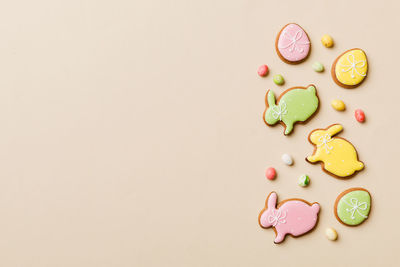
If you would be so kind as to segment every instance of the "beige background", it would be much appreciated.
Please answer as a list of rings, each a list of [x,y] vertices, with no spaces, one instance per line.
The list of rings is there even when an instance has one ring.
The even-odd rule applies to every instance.
[[[2,1],[0,13],[0,266],[53,266],[321,266],[396,266],[400,234],[398,158],[399,144],[399,28],[399,1],[213,1],[105,1],[73,0],[67,1]],[[343,181],[332,178],[303,159],[314,149],[305,139],[310,130],[338,122],[345,126],[342,136],[353,142],[366,166],[366,170],[350,180]],[[298,239],[288,237],[282,245],[273,245],[274,232],[258,227],[257,217],[270,190],[277,190],[280,199],[297,197],[320,202],[322,209],[316,231]],[[268,88],[280,93],[287,87],[316,83],[321,101],[320,112],[307,125],[297,125],[291,137],[283,137],[283,127],[268,128],[263,122],[264,94]],[[362,47],[367,53],[370,65],[369,77],[361,87],[351,90],[343,89],[334,84],[328,72],[319,75],[310,68],[313,61],[321,61],[327,69],[339,53],[354,47]],[[332,211],[335,198],[341,191],[354,186],[364,186],[372,193],[374,201],[370,219],[360,227],[349,228],[336,221]],[[287,22],[297,22],[307,30],[313,45],[311,57],[299,66],[288,65],[279,60],[273,47],[276,34]],[[349,109],[342,114],[330,108],[330,100],[340,97]],[[325,49],[318,40],[325,33],[331,34],[337,43],[333,49]],[[264,178],[264,168],[274,165],[280,175],[271,183]],[[365,124],[356,123],[352,114],[355,108],[363,108],[368,116]],[[328,241],[324,235],[325,227],[335,227],[341,238],[336,242]],[[297,176],[308,173],[313,180],[309,188],[297,186]],[[272,68],[269,77],[261,78],[256,75],[257,67],[264,62]],[[282,72],[287,82],[283,88],[273,85],[272,76]],[[284,166],[279,157],[286,152],[296,159],[293,167]]]

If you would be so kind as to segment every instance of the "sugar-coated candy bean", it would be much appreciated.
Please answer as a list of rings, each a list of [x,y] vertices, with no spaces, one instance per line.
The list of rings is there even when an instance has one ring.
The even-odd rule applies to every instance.
[[[324,65],[323,67],[322,63],[318,62],[314,62],[312,66],[313,70],[317,72],[323,72],[324,70]]]
[[[309,176],[305,174],[301,175],[299,178],[298,183],[300,186],[305,187],[309,185],[310,181]]]
[[[333,45],[333,40],[331,36],[326,34],[322,36],[321,41],[324,46],[328,48],[332,47]]]
[[[336,99],[331,102],[331,106],[336,110],[341,111],[345,110],[345,107],[346,109],[344,102],[342,100],[338,100]]]
[[[365,115],[363,111],[364,110],[358,109],[356,109],[355,112],[355,117],[358,122],[364,122],[365,120]]]
[[[291,165],[293,164],[293,160],[291,156],[287,154],[283,154],[282,156],[282,160],[285,164],[290,166]]]
[[[326,228],[325,233],[326,237],[330,240],[333,241],[337,240],[338,236],[338,235],[335,229],[330,227],[331,228]]]
[[[275,84],[279,85],[283,85],[284,83],[284,79],[282,75],[278,74],[276,75],[274,75],[273,80]]]
[[[270,180],[274,180],[276,177],[276,172],[275,168],[271,167],[270,167],[266,169],[265,174],[266,178]]]
[[[259,76],[264,77],[268,74],[269,69],[267,65],[261,65],[258,69],[258,71],[257,72]]]

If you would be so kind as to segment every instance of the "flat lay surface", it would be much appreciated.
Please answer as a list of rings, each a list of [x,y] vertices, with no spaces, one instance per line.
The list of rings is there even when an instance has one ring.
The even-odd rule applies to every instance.
[[[400,238],[398,193],[400,189],[399,169],[399,60],[399,1],[244,1],[169,1],[21,0],[2,3],[0,10],[0,266],[14,267],[73,266],[83,267],[154,266],[398,266],[396,251]],[[259,227],[258,217],[271,191],[277,192],[279,201],[296,198],[320,205],[317,227],[298,239],[288,236],[281,244],[274,244],[275,231]],[[365,167],[352,178],[338,179],[322,171],[320,164],[311,164],[304,159],[313,154],[314,146],[306,139],[312,130],[336,123],[344,126],[339,135],[352,143]],[[296,123],[290,135],[284,136],[281,123],[269,128],[263,121],[266,91],[271,89],[277,97],[286,89],[297,86],[305,87],[315,84],[320,102],[317,112],[306,124]],[[331,74],[331,65],[340,54],[352,48],[361,48],[368,56],[368,75],[357,89],[345,89],[334,83]],[[276,35],[287,23],[298,23],[306,32],[311,43],[309,58],[297,65],[290,65],[280,59],[275,48]],[[352,187],[366,188],[371,195],[371,209],[352,214],[363,223],[354,227],[343,225],[335,218],[334,205],[339,194]],[[324,33],[332,36],[335,45],[328,49],[320,41]],[[339,112],[330,105],[333,100],[342,100],[346,109]],[[362,124],[354,118],[356,108],[366,113]],[[277,175],[271,180],[266,178],[267,167],[274,167]],[[299,177],[305,174],[310,178],[308,186],[299,186]],[[269,67],[264,78],[256,72],[263,63]],[[287,165],[281,160],[284,153],[293,158],[293,165]],[[284,85],[274,84],[273,77],[279,73],[284,79]]]

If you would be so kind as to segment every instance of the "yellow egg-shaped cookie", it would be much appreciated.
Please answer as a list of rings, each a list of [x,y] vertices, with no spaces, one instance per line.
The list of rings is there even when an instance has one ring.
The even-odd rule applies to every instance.
[[[356,48],[347,51],[338,57],[335,61],[332,67],[332,75],[336,83],[341,86],[347,88],[353,88],[359,85],[365,78],[367,76],[368,66],[367,56],[363,50]]]

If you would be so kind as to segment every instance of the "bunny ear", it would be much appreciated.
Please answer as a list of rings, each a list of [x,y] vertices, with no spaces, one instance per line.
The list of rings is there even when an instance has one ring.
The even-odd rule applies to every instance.
[[[275,192],[271,192],[268,197],[266,202],[268,209],[273,208],[277,207],[276,206],[277,198],[277,194]]]
[[[269,107],[275,106],[275,96],[273,92],[269,90],[267,93],[267,102]]]
[[[342,131],[343,130],[343,126],[339,124],[334,124],[336,125],[333,125],[327,129],[327,133],[331,136],[333,136],[338,133]]]

